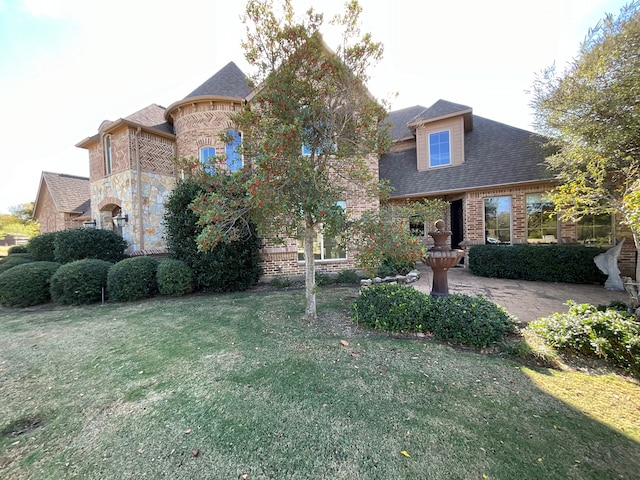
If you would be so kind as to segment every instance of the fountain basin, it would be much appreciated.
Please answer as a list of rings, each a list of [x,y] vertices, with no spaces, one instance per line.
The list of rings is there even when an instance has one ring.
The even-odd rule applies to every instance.
[[[464,256],[464,251],[457,249],[455,250],[442,251],[436,250],[430,250],[426,259],[426,263],[430,266],[433,272],[433,282],[431,292],[431,296],[438,297],[446,296],[449,294],[447,273],[448,269],[457,265]]]

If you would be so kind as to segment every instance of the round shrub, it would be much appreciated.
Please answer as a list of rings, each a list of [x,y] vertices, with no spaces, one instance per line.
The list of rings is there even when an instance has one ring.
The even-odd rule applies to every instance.
[[[432,313],[432,332],[436,338],[456,342],[481,348],[486,347],[502,339],[505,335],[515,329],[515,324],[510,314],[502,307],[481,296],[472,296],[461,294],[451,294],[447,296],[435,298]]]
[[[108,271],[113,264],[104,260],[92,259],[83,259],[62,265],[51,278],[50,285],[50,292],[52,301],[63,304],[72,305],[88,304],[99,302],[102,298],[103,288],[106,288]]]
[[[50,298],[49,286],[51,278],[60,265],[54,262],[31,262],[16,266],[0,274],[0,304],[6,307],[26,307],[45,303],[49,302]]]
[[[141,256],[139,257],[127,258],[117,263],[110,268],[107,278],[107,290],[109,299],[117,302],[130,301],[153,296],[157,291],[157,285],[156,274],[158,266],[158,261],[152,257]]]
[[[193,292],[194,278],[193,272],[185,262],[174,259],[165,259],[158,264],[157,273],[157,281],[159,293],[163,295],[174,296],[179,296],[188,294]]]
[[[352,317],[355,323],[374,329],[395,333],[411,331],[423,331],[430,330],[431,325],[427,325],[433,298],[418,291],[411,287],[395,284],[384,283],[371,286],[362,290],[360,295],[355,301],[352,308]]]
[[[348,284],[356,284],[360,282],[360,278],[358,274],[355,270],[351,269],[347,269],[345,270],[341,270],[338,274],[336,278],[337,283]]]
[[[29,254],[17,253],[4,258],[0,259],[0,273],[10,269],[18,265],[26,263],[33,262],[34,260]]]
[[[124,252],[128,246],[126,241],[120,236],[113,231],[100,229],[74,229],[57,232],[54,241],[54,260],[63,264],[86,258],[93,258],[115,263],[125,258]]]
[[[8,249],[8,253],[9,255],[16,254],[24,254],[28,253],[28,251],[26,245],[14,245]]]
[[[55,251],[54,242],[56,237],[59,232],[48,232],[46,233],[42,233],[30,239],[27,245],[27,252],[37,261],[55,261],[54,249]]]

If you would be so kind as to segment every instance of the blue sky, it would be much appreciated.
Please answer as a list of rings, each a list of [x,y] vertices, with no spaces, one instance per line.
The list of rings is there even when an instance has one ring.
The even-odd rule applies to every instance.
[[[42,170],[88,176],[88,152],[73,145],[96,133],[102,120],[122,118],[152,103],[167,106],[185,96],[231,60],[249,74],[240,46],[245,30],[239,18],[246,3],[242,0],[181,0],[175,3],[152,0],[0,0],[0,162],[0,212],[6,213],[11,205],[34,201]],[[562,68],[576,53],[588,30],[607,13],[616,13],[628,2],[617,0],[539,0],[525,3],[512,0],[459,0],[454,2],[403,0],[362,0],[364,29],[385,45],[384,59],[371,73],[370,91],[378,98],[390,99],[393,110],[415,105],[429,106],[440,98],[472,107],[475,114],[525,129],[531,129],[532,112],[528,93],[536,74],[554,63]],[[292,0],[298,12],[303,12],[312,3],[329,17],[342,10],[343,0]],[[333,47],[331,30],[325,31],[325,39]]]

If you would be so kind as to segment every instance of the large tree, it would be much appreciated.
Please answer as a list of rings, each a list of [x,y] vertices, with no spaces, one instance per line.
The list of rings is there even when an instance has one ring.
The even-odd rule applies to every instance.
[[[640,2],[634,1],[623,8],[617,16],[609,14],[590,30],[580,48],[578,56],[560,74],[552,67],[539,76],[534,83],[532,106],[535,110],[537,128],[552,139],[551,144],[558,152],[546,159],[560,183],[549,195],[564,219],[576,220],[587,214],[617,214],[630,229],[637,249],[640,249]],[[636,280],[640,281],[640,264],[636,264]]]
[[[333,52],[328,48],[320,33],[324,17],[311,9],[297,18],[290,0],[282,0],[277,9],[271,0],[249,0],[243,19],[248,33],[243,44],[246,59],[254,70],[251,80],[256,89],[246,108],[230,118],[243,135],[243,150],[248,197],[230,200],[214,191],[202,196],[193,206],[206,226],[200,239],[201,245],[209,248],[216,243],[243,234],[242,214],[249,213],[263,235],[284,238],[298,238],[304,242],[306,290],[306,319],[316,319],[315,271],[313,245],[318,232],[343,233],[348,222],[339,203],[355,196],[377,198],[380,191],[376,170],[371,168],[377,161],[376,153],[383,147],[387,138],[379,122],[386,114],[385,109],[366,90],[369,68],[381,58],[383,48],[367,34],[361,34],[359,20],[361,8],[356,1],[347,2],[344,13],[335,17],[330,23],[342,32],[340,43]]]
[[[7,234],[20,234],[32,237],[39,233],[39,223],[33,219],[33,212],[34,204],[32,202],[9,207],[10,215],[4,214],[0,214],[0,238],[3,238]]]

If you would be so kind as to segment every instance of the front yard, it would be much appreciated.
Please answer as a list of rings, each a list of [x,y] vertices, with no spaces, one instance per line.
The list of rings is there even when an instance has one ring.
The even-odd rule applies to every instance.
[[[419,338],[396,338],[359,330],[348,321],[348,310],[357,292],[351,288],[332,288],[320,291],[318,324],[303,324],[304,291],[289,291],[212,295],[73,308],[48,306],[24,310],[0,309],[0,477],[11,479],[85,478],[258,479],[503,479],[528,478],[633,479],[640,470],[640,387],[638,383],[612,374],[602,375],[534,368],[497,355],[484,355]]]

